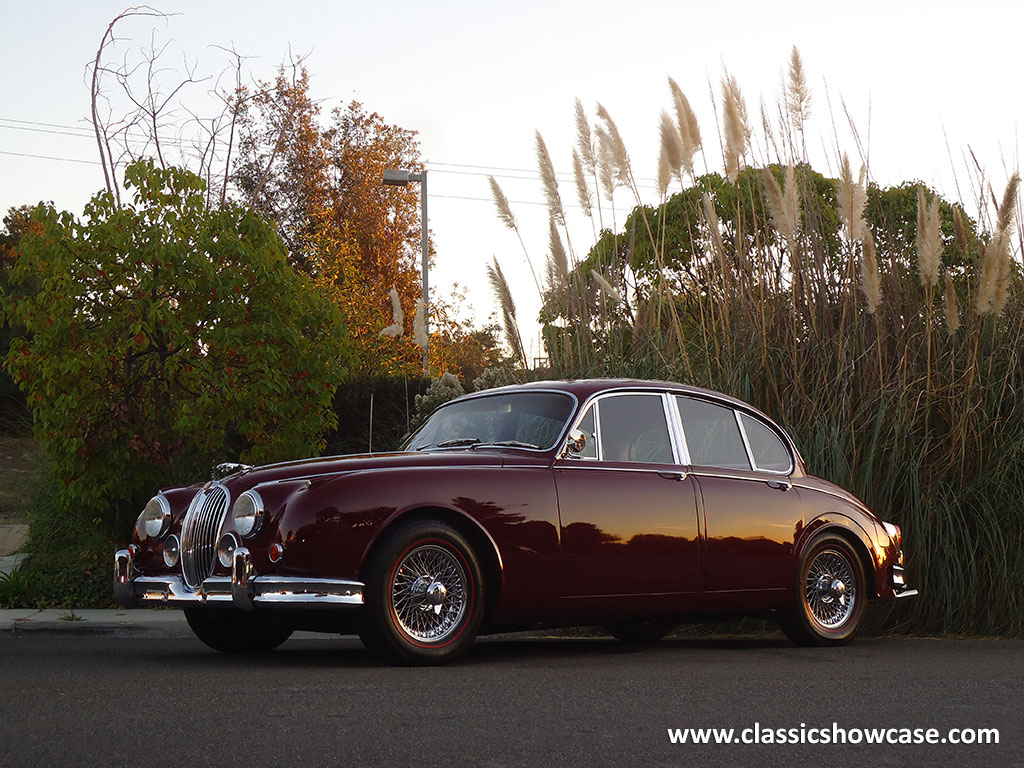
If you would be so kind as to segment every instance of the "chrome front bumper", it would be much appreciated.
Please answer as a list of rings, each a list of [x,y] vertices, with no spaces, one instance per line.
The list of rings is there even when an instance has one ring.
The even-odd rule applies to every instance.
[[[909,588],[905,581],[904,568],[898,564],[892,566],[892,580],[893,594],[895,598],[904,598],[918,595],[918,590]],[[902,551],[900,554],[900,560],[902,560]]]
[[[119,604],[128,607],[150,604],[188,605],[203,604],[229,604],[246,611],[253,611],[259,606],[282,608],[339,608],[362,606],[364,585],[357,581],[270,575],[258,576],[254,570],[250,553],[247,548],[239,547],[234,552],[231,577],[209,577],[195,590],[188,587],[179,575],[148,576],[137,574],[131,552],[127,549],[116,551],[114,561],[114,593]]]

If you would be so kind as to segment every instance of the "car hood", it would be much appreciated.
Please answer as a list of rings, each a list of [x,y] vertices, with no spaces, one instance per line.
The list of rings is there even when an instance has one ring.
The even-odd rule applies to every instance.
[[[543,465],[550,462],[550,458],[540,454],[491,448],[479,448],[347,455],[317,458],[260,466],[235,472],[219,480],[229,487],[233,497],[261,483],[308,478],[362,471],[408,468],[479,467],[499,467],[508,463],[538,465]]]

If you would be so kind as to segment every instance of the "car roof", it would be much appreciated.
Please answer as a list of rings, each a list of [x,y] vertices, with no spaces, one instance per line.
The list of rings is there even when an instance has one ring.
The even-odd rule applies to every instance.
[[[544,380],[502,387],[471,394],[465,397],[481,394],[529,390],[557,390],[573,394],[581,404],[594,395],[618,391],[631,391],[644,390],[665,391],[711,398],[746,410],[761,413],[747,402],[713,390],[669,381],[615,378],[585,379]]]

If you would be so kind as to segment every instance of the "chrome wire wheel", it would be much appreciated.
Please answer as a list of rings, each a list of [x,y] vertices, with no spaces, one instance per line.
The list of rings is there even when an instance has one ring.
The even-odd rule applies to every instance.
[[[458,555],[446,547],[432,543],[423,543],[413,547],[399,560],[391,580],[390,593],[391,608],[399,627],[413,642],[432,645],[445,643],[460,631],[470,598],[466,570]]]
[[[810,617],[822,629],[833,631],[841,629],[852,617],[857,606],[857,580],[854,567],[846,554],[838,549],[829,548],[816,553],[807,570],[804,588],[804,596]]]

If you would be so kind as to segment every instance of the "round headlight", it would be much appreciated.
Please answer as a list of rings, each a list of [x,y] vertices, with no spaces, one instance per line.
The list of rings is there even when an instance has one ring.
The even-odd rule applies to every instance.
[[[226,533],[220,539],[218,545],[218,559],[221,565],[225,567],[231,567],[232,563],[233,554],[238,545],[237,539],[230,533]]]
[[[232,509],[232,517],[234,526],[239,535],[243,537],[251,537],[258,533],[262,525],[264,514],[264,505],[260,496],[254,489],[241,494],[236,501]]]
[[[178,563],[180,555],[180,541],[177,535],[171,535],[164,544],[163,549],[163,559],[166,566],[173,567]]]
[[[142,514],[143,529],[147,537],[159,539],[166,535],[170,527],[171,519],[171,514],[169,502],[162,494],[158,494],[148,502]]]

